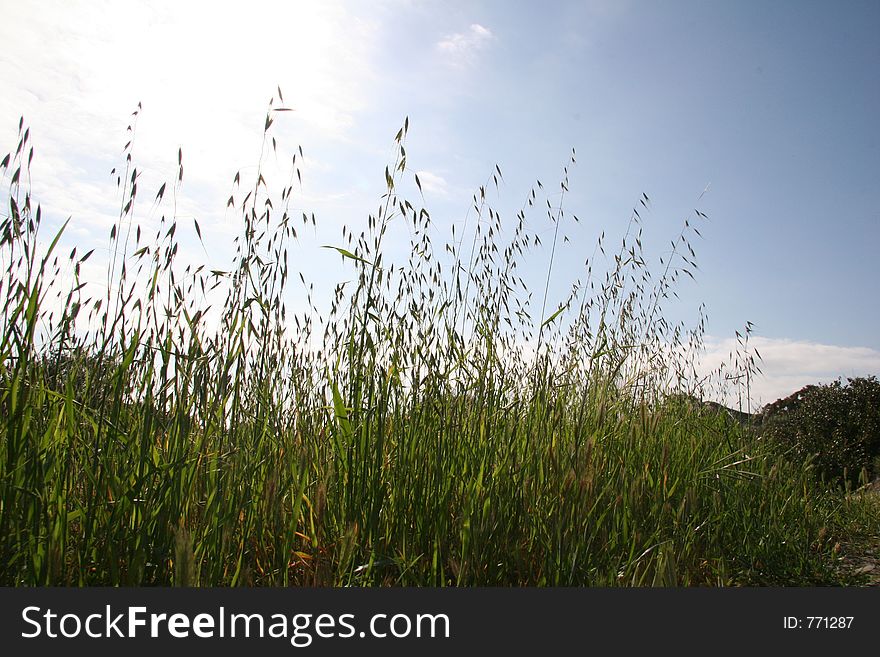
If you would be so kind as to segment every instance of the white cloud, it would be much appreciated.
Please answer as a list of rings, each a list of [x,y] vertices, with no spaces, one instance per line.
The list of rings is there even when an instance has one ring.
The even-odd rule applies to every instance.
[[[823,344],[812,342],[751,336],[749,343],[750,348],[757,350],[761,357],[760,366],[762,373],[751,380],[751,392],[754,408],[786,396],[809,384],[828,383],[839,378],[880,375],[880,351],[866,347],[849,347]],[[706,350],[702,363],[702,372],[708,372],[720,366],[722,362],[730,362],[738,347],[735,339],[708,338],[706,342]]]
[[[125,128],[139,100],[144,104],[137,121],[134,157],[141,173],[142,196],[153,196],[161,183],[176,177],[177,149],[184,148],[184,195],[199,187],[200,218],[219,217],[232,179],[239,167],[257,164],[266,103],[280,84],[286,104],[297,111],[276,117],[280,161],[287,161],[304,134],[311,139],[347,139],[358,113],[370,104],[368,87],[375,78],[371,63],[377,42],[377,26],[354,17],[338,2],[194,2],[144,1],[127,3],[66,0],[39,4],[15,3],[5,4],[0,30],[5,55],[0,61],[0,147],[5,152],[14,141],[19,116],[24,114],[36,151],[33,176],[35,197],[48,195],[45,209],[79,220],[88,215],[103,214],[105,209],[95,207],[94,184],[116,189],[107,173],[122,160],[122,146],[130,137]]]
[[[448,56],[451,63],[459,65],[466,64],[471,62],[475,52],[484,48],[495,38],[491,30],[477,23],[471,25],[466,32],[448,35],[438,42],[437,48]]]
[[[448,196],[448,182],[442,176],[426,171],[418,171],[417,173],[423,192],[427,194],[433,194],[439,196]]]

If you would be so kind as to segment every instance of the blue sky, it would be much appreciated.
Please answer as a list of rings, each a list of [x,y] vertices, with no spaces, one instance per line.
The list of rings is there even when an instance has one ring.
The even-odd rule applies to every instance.
[[[266,104],[278,84],[293,112],[278,119],[279,153],[292,153],[301,144],[306,156],[298,207],[316,214],[319,226],[310,237],[315,245],[338,242],[341,225],[362,226],[384,190],[384,167],[393,155],[393,136],[409,116],[408,163],[420,176],[441,244],[451,227],[464,221],[473,191],[500,165],[505,181],[490,200],[511,222],[536,178],[555,190],[572,147],[578,151],[564,208],[582,221],[568,226],[550,298],[561,300],[602,230],[614,244],[643,192],[653,201],[645,222],[645,249],[656,262],[695,207],[710,216],[695,247],[701,271],[678,290],[682,301],[668,308],[669,317],[694,321],[700,301],[708,307],[707,362],[714,363],[729,353],[733,332],[751,320],[766,375],[755,391],[764,403],[817,380],[880,373],[880,309],[875,288],[880,277],[880,210],[872,195],[880,188],[880,79],[880,5],[876,2],[419,2],[415,1],[238,3],[86,2],[0,2],[4,22],[0,26],[0,154],[14,148],[19,115],[25,115],[36,150],[32,188],[50,219],[73,217],[67,242],[106,248],[108,231],[118,206],[109,170],[118,164],[130,113],[142,101],[134,151],[149,190],[175,175],[177,147],[183,147],[186,174],[178,215],[198,217],[209,246],[207,254],[193,242],[190,256],[222,269],[237,225],[224,207],[235,171],[255,171]],[[330,251],[302,248],[297,260],[309,271],[346,275]],[[547,253],[534,252],[534,276],[545,270]],[[145,222],[156,220],[145,193],[141,214]]]

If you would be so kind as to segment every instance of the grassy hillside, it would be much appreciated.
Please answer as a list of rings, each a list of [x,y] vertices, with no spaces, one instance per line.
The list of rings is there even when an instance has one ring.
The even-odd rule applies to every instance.
[[[807,465],[790,461],[727,415],[684,402],[681,393],[698,393],[694,363],[703,332],[666,322],[662,309],[680,277],[695,273],[690,239],[702,213],[686,221],[659,273],[651,272],[642,253],[638,211],[617,250],[598,244],[612,266],[601,274],[590,261],[563,305],[548,305],[547,287],[531,301],[516,269],[530,254],[532,216],[545,213],[554,237],[545,277],[559,276],[553,265],[568,183],[566,170],[558,206],[540,208],[531,189],[519,215],[501,220],[481,187],[474,197],[475,220],[435,254],[430,212],[396,193],[402,179],[412,175],[406,165],[406,124],[396,136],[397,158],[385,171],[386,193],[363,233],[351,226],[334,253],[357,275],[337,290],[324,317],[315,305],[288,314],[282,294],[288,281],[306,273],[288,269],[288,252],[299,221],[288,209],[294,186],[271,193],[258,170],[248,189],[241,183],[231,201],[243,220],[235,260],[227,272],[177,267],[178,239],[185,229],[172,214],[150,240],[138,223],[137,172],[129,157],[120,178],[121,212],[111,234],[110,287],[96,291],[78,281],[85,254],[58,255],[56,235],[40,239],[41,208],[24,184],[31,159],[27,133],[2,167],[10,189],[0,240],[2,318],[0,326],[0,583],[7,585],[653,585],[813,584],[842,581],[834,569],[835,543],[853,525],[841,520],[842,497],[818,489]],[[407,262],[386,263],[383,240],[392,223],[405,223],[412,238]],[[738,366],[743,376],[755,371],[746,349]],[[208,308],[211,289],[221,292],[222,307]]]

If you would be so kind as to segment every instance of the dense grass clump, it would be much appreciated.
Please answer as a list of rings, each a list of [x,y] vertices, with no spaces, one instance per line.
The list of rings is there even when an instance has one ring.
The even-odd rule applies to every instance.
[[[828,580],[830,503],[814,488],[808,468],[783,459],[740,425],[687,400],[697,392],[694,359],[700,349],[703,322],[690,332],[663,319],[663,306],[681,275],[691,275],[696,263],[690,240],[703,213],[687,219],[657,277],[645,263],[638,209],[603,275],[591,259],[562,304],[547,306],[568,181],[568,166],[554,202],[542,207],[537,185],[515,218],[502,221],[482,186],[473,198],[473,220],[458,227],[440,257],[434,253],[430,212],[397,193],[406,176],[406,122],[395,139],[396,159],[385,171],[385,194],[362,234],[346,226],[341,244],[326,252],[356,272],[322,308],[309,294],[305,310],[287,313],[282,290],[293,276],[311,290],[304,273],[287,269],[299,220],[290,209],[293,184],[272,195],[259,169],[247,190],[238,175],[231,204],[241,215],[243,230],[229,271],[175,266],[182,227],[172,213],[149,240],[136,218],[138,174],[127,146],[125,170],[119,173],[120,215],[112,229],[107,289],[98,295],[79,281],[80,267],[90,254],[62,257],[38,239],[41,211],[22,182],[32,159],[27,130],[2,169],[9,178],[8,214],[0,227],[3,313],[0,329],[0,583],[94,585],[653,585],[804,584]],[[517,269],[538,238],[529,227],[536,214],[552,228],[553,240],[542,298],[533,301]],[[405,263],[386,262],[384,242],[392,224],[406,226],[412,245]]]

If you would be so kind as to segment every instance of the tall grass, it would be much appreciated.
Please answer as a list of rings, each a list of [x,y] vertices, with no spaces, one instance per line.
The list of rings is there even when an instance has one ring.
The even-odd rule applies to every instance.
[[[121,212],[111,231],[107,290],[97,294],[79,278],[89,254],[58,255],[59,232],[48,245],[39,238],[41,212],[27,186],[33,149],[22,124],[18,147],[2,162],[10,209],[0,228],[3,312],[0,339],[0,490],[0,582],[9,585],[657,585],[804,584],[828,579],[828,507],[812,488],[805,468],[786,462],[738,425],[693,403],[704,319],[691,331],[663,319],[664,302],[697,266],[691,241],[705,215],[688,217],[655,276],[641,247],[641,215],[651,203],[642,196],[617,250],[606,249],[604,235],[562,304],[547,300],[560,236],[575,218],[562,208],[573,154],[552,203],[538,182],[515,217],[503,220],[488,199],[503,175],[498,167],[474,195],[471,211],[438,256],[430,212],[397,191],[412,180],[405,148],[408,120],[395,137],[395,158],[384,171],[385,192],[363,231],[345,226],[341,242],[325,251],[355,273],[325,304],[315,299],[306,273],[288,269],[298,228],[317,219],[291,211],[294,183],[273,193],[259,168],[248,184],[237,175],[230,203],[242,220],[234,259],[228,271],[176,266],[181,233],[201,240],[201,227],[179,223],[174,209],[149,239],[135,217],[141,204],[168,204],[183,181],[183,155],[176,179],[142,202],[130,143],[118,176]],[[552,227],[553,241],[541,298],[533,300],[519,269],[540,237],[529,227],[540,220]],[[409,232],[411,249],[404,262],[387,262],[386,236],[401,225]],[[283,292],[294,277],[306,287],[306,304],[288,313]],[[269,106],[263,140],[264,157],[277,146],[271,128],[280,108]]]

